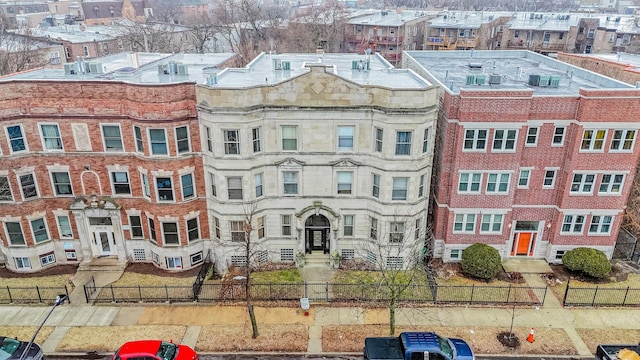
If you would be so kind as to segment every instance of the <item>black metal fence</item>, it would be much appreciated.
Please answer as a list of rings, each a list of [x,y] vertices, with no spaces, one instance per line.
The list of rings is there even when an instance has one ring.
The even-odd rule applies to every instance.
[[[97,288],[95,283],[95,279],[92,275],[91,277],[87,283],[83,285],[83,286],[85,297],[86,302],[89,303],[89,300],[96,294],[98,289]]]
[[[409,285],[399,297],[397,301],[410,302],[428,302],[442,304],[448,303],[481,304],[507,304],[542,305],[547,291],[547,287],[497,286],[438,286],[434,296],[430,285]],[[199,294],[193,294],[194,286],[105,286],[93,300],[98,303],[115,302],[196,302],[240,301],[247,297],[244,283],[225,283],[223,284],[201,284]],[[251,284],[252,299],[256,301],[268,301],[287,300],[298,301],[302,298],[308,298],[313,301],[326,302],[385,302],[391,299],[391,289],[374,285],[319,283],[285,283]]]
[[[32,304],[37,303],[50,305],[54,303],[57,296],[64,293],[68,299],[69,291],[66,285],[55,287],[32,286],[34,287],[12,287],[8,286],[4,287],[0,287],[0,303],[7,304],[13,303],[16,304]]]
[[[618,259],[622,259],[636,263],[640,263],[640,247],[638,247],[637,238],[631,232],[624,228],[621,228],[619,232],[614,250],[613,257]]]
[[[640,306],[640,288],[630,288],[632,287],[620,288],[602,287],[598,286],[592,287],[572,287],[568,281],[563,300],[563,306]]]

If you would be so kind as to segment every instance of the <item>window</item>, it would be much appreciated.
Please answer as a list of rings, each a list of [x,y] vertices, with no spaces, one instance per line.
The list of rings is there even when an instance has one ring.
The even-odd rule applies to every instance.
[[[177,145],[177,153],[179,154],[192,151],[190,149],[189,131],[187,126],[183,126],[175,128],[175,133]]]
[[[611,216],[593,215],[591,218],[591,222],[589,228],[589,234],[610,234],[611,229],[611,225],[613,217]]]
[[[157,177],[156,180],[156,184],[158,195],[158,201],[174,201],[174,196],[172,184],[172,178],[168,177]]]
[[[595,36],[595,29],[590,28],[589,30],[588,28],[587,38],[594,38]]]
[[[543,188],[553,188],[555,183],[556,171],[557,170],[551,170],[547,169],[546,171],[545,169],[545,174],[543,182]]]
[[[26,174],[19,177],[21,187],[23,195],[23,197],[25,200],[39,196],[38,193],[34,175],[32,174]]]
[[[570,192],[573,193],[581,193],[590,194],[592,191],[593,185],[595,178],[595,174],[574,174]]]
[[[254,178],[255,180],[255,194],[256,198],[259,197],[261,197],[263,194],[263,173],[258,173],[260,174],[255,174]]]
[[[536,146],[538,137],[539,128],[537,127],[529,127],[527,132],[526,145],[527,146]]]
[[[216,239],[220,239],[221,234],[223,234],[220,231],[220,220],[218,220],[218,218],[214,216],[213,219],[213,228],[215,229],[215,233],[214,234],[216,238]]]
[[[515,149],[515,145],[517,130],[508,130],[496,129],[494,133],[493,146],[492,150],[499,151],[506,151]]]
[[[402,243],[403,241],[404,233],[404,229],[405,225],[404,222],[391,222],[390,225],[389,242],[392,243]]]
[[[258,239],[263,239],[265,236],[265,217],[263,216],[258,218],[257,219],[257,227]]]
[[[282,138],[282,150],[293,151],[297,150],[297,126],[281,126]]]
[[[202,251],[198,251],[200,252],[195,253],[190,256],[191,266],[196,265],[202,263],[204,260]]]
[[[190,198],[195,197],[194,185],[193,180],[193,174],[186,174],[181,176],[182,193],[183,199],[186,199]]]
[[[354,173],[350,172],[339,171],[338,173],[337,171],[337,193],[340,194],[351,194],[352,192],[352,182],[353,174]]]
[[[475,214],[456,214],[454,220],[454,229],[453,227],[454,232],[475,232]]]
[[[102,125],[102,133],[105,147],[105,151],[122,151],[124,150],[123,146],[121,133],[119,125]]]
[[[338,126],[338,151],[353,151],[354,147],[354,134],[355,130],[354,126]]]
[[[162,225],[163,240],[165,245],[179,245],[179,239],[178,226],[176,222],[163,222]]]
[[[291,236],[291,215],[282,215],[281,218],[281,227],[282,235],[285,236]]]
[[[635,139],[636,130],[614,130],[613,136],[610,148],[611,151],[632,151]]]
[[[408,131],[396,131],[396,148],[395,155],[410,155],[411,145],[411,141],[412,133]]]
[[[47,227],[44,218],[39,218],[41,219],[37,219],[30,221],[32,230],[35,242],[37,243],[49,240],[50,239]]]
[[[565,215],[563,219],[563,223],[562,227],[561,232],[566,233],[570,233],[581,234],[583,228],[585,216],[583,215]]]
[[[520,169],[518,181],[518,187],[521,188],[528,188],[530,178],[531,170],[527,169]]]
[[[478,129],[476,130],[465,130],[465,136],[463,148],[465,150],[485,150],[486,144],[487,134],[487,130]]]
[[[461,259],[461,257],[462,251],[459,249],[451,249],[450,252],[450,259],[453,259],[457,260]]]
[[[23,134],[22,125],[14,125],[12,126],[7,126],[6,129],[8,135],[11,151],[13,153],[27,150],[26,140]]]
[[[55,263],[56,261],[55,255],[52,251],[51,253],[45,254],[40,256],[41,267],[42,266],[44,266]]]
[[[60,215],[56,217],[58,225],[59,233],[60,238],[73,238],[73,235],[70,222],[69,216],[65,215]]]
[[[407,198],[407,188],[408,178],[404,177],[401,177],[397,178],[393,178],[392,200],[406,200]]]
[[[370,238],[374,240],[377,240],[378,238],[378,219],[374,217],[371,217],[370,222]]]
[[[375,127],[375,138],[374,151],[377,152],[382,152],[383,146],[383,129]]]
[[[552,146],[562,146],[564,142],[565,133],[566,129],[565,127],[555,127],[552,142]]]
[[[181,257],[167,257],[166,260],[167,269],[180,269],[182,268],[182,264]]]
[[[343,236],[353,236],[354,222],[354,216],[352,215],[344,215],[343,220],[344,220],[343,227]]]
[[[507,193],[509,189],[510,174],[502,174],[490,173],[487,177],[487,182],[486,193]]]
[[[167,155],[168,153],[166,134],[165,129],[149,129],[149,133],[151,152],[152,155]]]
[[[425,175],[421,175],[419,179],[418,196],[418,198],[422,198],[424,194],[424,187],[425,179]]]
[[[207,126],[205,126],[204,129],[205,129],[205,133],[207,149],[209,152],[213,152],[213,144],[211,132],[211,128]]]
[[[425,128],[427,129],[424,129],[423,141],[422,148],[422,153],[425,154],[428,152],[429,144],[429,128]]]
[[[564,255],[566,252],[566,250],[559,250],[556,252],[555,259],[557,260],[561,260]]]
[[[156,243],[157,239],[155,227],[155,224],[153,219],[149,218],[148,220],[150,235],[151,240]]]
[[[141,179],[142,183],[143,191],[144,196],[148,198],[150,197],[150,190],[149,181],[148,177],[146,173],[141,173]]]
[[[213,197],[217,197],[217,193],[216,178],[214,174],[210,172],[209,175],[210,180],[211,184],[211,194]]]
[[[459,183],[458,190],[459,193],[480,193],[480,186],[482,179],[482,173],[460,173]]]
[[[584,130],[582,140],[581,146],[581,150],[592,151],[603,150],[604,146],[604,142],[606,135],[606,130]]]
[[[240,155],[240,149],[239,130],[224,130],[224,140],[225,154],[232,155]]]
[[[415,225],[414,238],[417,239],[419,239],[421,234],[420,229],[421,231],[421,220],[419,217],[417,220],[416,218]]]
[[[244,222],[242,221],[231,221],[230,223],[231,235],[231,240],[235,242],[243,242],[246,240],[245,235],[244,226]]]
[[[134,126],[134,134],[136,145],[136,151],[140,153],[144,153],[144,144],[143,142],[141,128],[137,126]]]
[[[51,175],[52,178],[54,191],[56,195],[61,196],[69,195],[73,195],[69,173],[67,172],[52,172]]]
[[[501,214],[483,214],[481,220],[481,224],[480,233],[487,233],[491,232],[495,233],[499,233],[502,231],[502,227],[503,215]]]
[[[186,225],[187,223],[187,233],[189,242],[197,240],[200,238],[198,217],[187,220]]]
[[[58,125],[56,124],[44,124],[40,125],[44,147],[47,150],[62,150],[63,148],[62,142]]]
[[[261,127],[257,127],[252,129],[252,135],[253,153],[257,153],[261,151]]]
[[[131,194],[131,191],[129,182],[128,173],[126,172],[112,172],[111,175],[113,187],[114,194],[118,195],[121,194]]]
[[[26,245],[24,236],[20,222],[6,222],[5,225],[9,242],[12,246],[19,245]]]
[[[30,261],[28,257],[16,257],[14,258],[15,262],[15,265],[17,269],[29,269],[31,268]]]
[[[624,174],[603,174],[601,183],[599,189],[599,194],[621,194],[622,184],[624,180]]]
[[[287,195],[291,195],[298,194],[298,172],[292,171],[286,171],[284,172],[283,173],[283,180],[284,194]]]
[[[228,177],[227,179],[228,193],[228,199],[233,200],[242,200],[243,196],[242,177]]]
[[[379,198],[380,190],[380,175],[374,174],[373,173],[372,186],[372,196],[378,198]]]
[[[13,201],[13,198],[10,185],[9,180],[7,176],[0,176],[0,201]]]
[[[129,217],[129,222],[130,228],[131,238],[144,238],[141,220],[141,216],[136,216],[132,215],[130,216]]]

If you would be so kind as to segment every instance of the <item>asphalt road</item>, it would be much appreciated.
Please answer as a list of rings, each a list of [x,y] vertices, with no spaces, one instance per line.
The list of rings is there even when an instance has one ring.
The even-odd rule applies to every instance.
[[[198,360],[303,360],[310,359],[333,360],[362,360],[363,356],[333,356],[311,355],[302,356],[298,355],[258,355],[238,354],[236,355],[230,354],[228,355],[200,355]],[[568,356],[564,357],[551,357],[529,356],[498,356],[494,357],[486,356],[478,356],[476,360],[511,360],[516,359],[539,360],[593,360],[595,357],[572,357]],[[111,356],[98,356],[94,354],[88,354],[86,355],[60,356],[46,356],[45,359],[50,360],[110,360]]]

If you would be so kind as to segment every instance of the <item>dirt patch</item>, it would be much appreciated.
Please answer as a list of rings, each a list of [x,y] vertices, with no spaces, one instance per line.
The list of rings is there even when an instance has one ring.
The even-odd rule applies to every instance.
[[[206,326],[202,327],[196,346],[196,351],[217,352],[252,351],[271,352],[306,352],[309,339],[308,329],[306,325],[259,325],[258,330],[259,336],[255,339],[252,338],[251,326],[247,324],[235,326],[223,325]]]
[[[637,270],[627,265],[623,262],[612,262],[611,272],[609,277],[600,279],[587,276],[579,272],[574,272],[567,269],[562,265],[549,265],[554,272],[551,274],[544,274],[543,279],[545,279],[550,286],[554,286],[553,283],[564,283],[569,279],[596,284],[600,284],[616,282],[623,282],[627,280],[630,274],[637,273]]]
[[[446,281],[455,278],[463,278],[471,280],[478,280],[467,276],[462,272],[461,263],[443,263],[441,259],[434,259],[432,262],[432,268],[436,277],[436,283],[440,279]],[[506,272],[502,269],[496,277],[496,280],[514,284],[523,284],[525,281],[521,273],[517,272]],[[484,282],[491,282],[490,281],[480,280]]]
[[[188,270],[182,271],[170,271],[156,267],[156,266],[150,263],[130,263],[125,270],[127,272],[131,272],[141,274],[153,275],[162,276],[167,276],[177,278],[185,278],[197,276],[198,272],[199,272],[202,265],[193,268]]]
[[[509,349],[514,350],[520,347],[520,340],[518,336],[512,333],[508,332],[500,332],[497,336],[497,340],[504,346]]]
[[[42,277],[62,275],[72,275],[76,273],[78,265],[62,265],[52,266],[40,271],[32,273],[24,273],[14,272],[5,267],[0,267],[0,278],[27,278]]]
[[[598,344],[637,344],[640,337],[640,329],[616,329],[612,328],[596,329],[590,328],[588,329],[580,328],[576,330],[590,350],[595,353]]]

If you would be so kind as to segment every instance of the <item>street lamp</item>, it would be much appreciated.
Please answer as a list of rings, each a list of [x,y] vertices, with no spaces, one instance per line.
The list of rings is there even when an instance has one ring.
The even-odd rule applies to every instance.
[[[23,351],[21,355],[20,360],[24,360],[26,357],[37,335],[44,325],[47,320],[50,316],[55,308],[63,303],[68,300],[68,296],[65,294],[59,294],[56,298],[53,306],[45,318],[37,329],[26,347]]]

